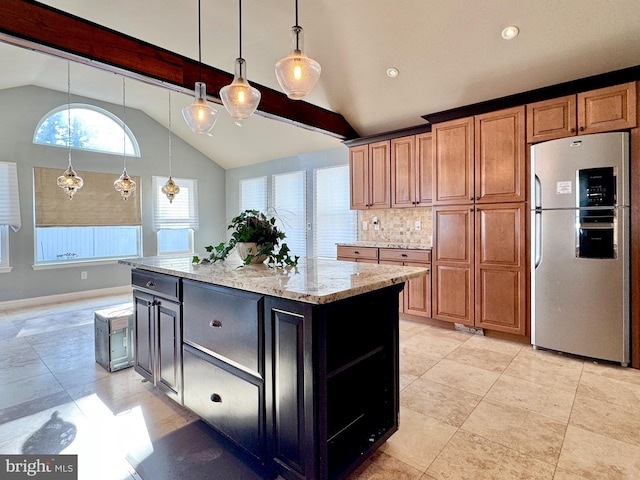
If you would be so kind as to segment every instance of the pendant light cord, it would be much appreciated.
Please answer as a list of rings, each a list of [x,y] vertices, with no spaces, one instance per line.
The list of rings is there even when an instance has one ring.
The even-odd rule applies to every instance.
[[[301,28],[299,27],[298,16],[298,0],[295,0],[295,28],[297,29]],[[299,33],[300,32],[296,31],[296,50],[299,50]]]
[[[242,0],[239,0],[239,58],[243,58],[242,55]]]
[[[201,2],[202,1],[198,0],[198,52],[199,74],[199,81],[202,81],[202,76],[201,43]]]
[[[169,178],[171,178],[172,174],[172,134],[171,127],[172,123],[171,118],[171,90],[169,90],[169,96],[168,94],[169,100],[168,99],[169,109],[169,113],[168,117],[169,129],[168,127],[169,133],[169,139],[168,137],[169,143]]]
[[[123,109],[123,162],[124,170],[126,173],[126,102],[125,104],[126,99],[125,78],[123,75],[122,80],[122,87]]]
[[[70,61],[68,61],[67,64],[68,83],[67,87],[68,87],[67,91],[68,95],[68,164],[70,168],[72,164],[71,161],[71,147],[72,143],[71,138],[71,91],[70,68]]]

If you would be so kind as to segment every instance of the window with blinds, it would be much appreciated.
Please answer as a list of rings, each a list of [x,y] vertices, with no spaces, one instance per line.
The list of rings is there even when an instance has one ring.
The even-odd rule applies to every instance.
[[[336,243],[348,243],[357,240],[357,211],[350,210],[349,187],[349,165],[331,167],[314,170],[314,218],[313,239],[314,257],[335,259],[337,255]]]
[[[247,210],[255,210],[266,213],[268,204],[267,181],[266,175],[261,177],[250,178],[240,180],[239,188],[240,200],[240,212]]]
[[[14,231],[18,231],[21,227],[21,221],[18,184],[17,175],[17,168],[16,163],[0,162],[0,184],[4,187],[0,189],[0,272],[5,271],[10,271],[9,264],[9,226]]]
[[[35,221],[35,265],[88,261],[108,260],[141,255],[141,218],[140,195],[141,185],[139,177],[133,177],[138,187],[125,202],[113,186],[113,182],[118,178],[118,174],[111,174],[81,171],[76,172],[84,179],[84,187],[70,200],[63,190],[57,186],[56,180],[63,170],[39,167],[34,167]]]
[[[154,196],[154,206],[153,229],[157,233],[158,255],[181,253],[193,253],[193,232],[199,229],[197,179],[174,178],[175,183],[181,188],[171,203],[162,190],[169,177],[152,176]]]
[[[297,171],[289,173],[273,175],[272,188],[274,216],[278,219],[277,224],[287,236],[284,241],[290,249],[292,255],[306,256],[306,171]]]

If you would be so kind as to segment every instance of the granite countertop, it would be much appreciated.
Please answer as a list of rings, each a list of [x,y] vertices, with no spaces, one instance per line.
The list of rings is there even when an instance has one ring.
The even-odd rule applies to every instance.
[[[380,242],[360,241],[355,242],[347,243],[337,243],[336,246],[347,246],[364,247],[387,248],[405,249],[426,250],[431,250],[432,248],[429,244],[429,246],[417,244],[399,243]]]
[[[298,267],[272,268],[262,264],[243,266],[238,256],[232,254],[228,259],[211,264],[200,265],[192,263],[192,256],[151,257],[124,259],[118,263],[146,270],[222,286],[230,287],[262,294],[314,304],[326,304],[339,300],[404,282],[427,273],[427,268],[390,265],[371,264],[333,260],[300,258]]]

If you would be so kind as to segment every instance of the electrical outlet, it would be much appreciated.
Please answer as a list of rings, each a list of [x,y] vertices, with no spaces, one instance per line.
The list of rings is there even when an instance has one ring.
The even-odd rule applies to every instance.
[[[417,220],[419,221],[415,221],[415,227],[414,225],[415,231],[420,231],[421,229],[421,221]]]
[[[86,280],[88,278],[88,274],[87,271],[81,271],[81,280]]]
[[[368,223],[367,221],[363,221],[362,224],[362,229],[363,231],[367,231],[368,229]]]

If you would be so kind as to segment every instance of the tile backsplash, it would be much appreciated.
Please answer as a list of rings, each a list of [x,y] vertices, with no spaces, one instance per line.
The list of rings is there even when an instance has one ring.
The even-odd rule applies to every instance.
[[[382,209],[378,210],[362,210],[358,212],[358,222],[359,241],[368,242],[394,243],[411,245],[432,246],[432,207],[416,207],[414,208]],[[377,218],[379,229],[375,229],[374,222]],[[416,230],[416,222],[420,222],[420,229]],[[367,222],[367,230],[363,228],[363,222]]]

